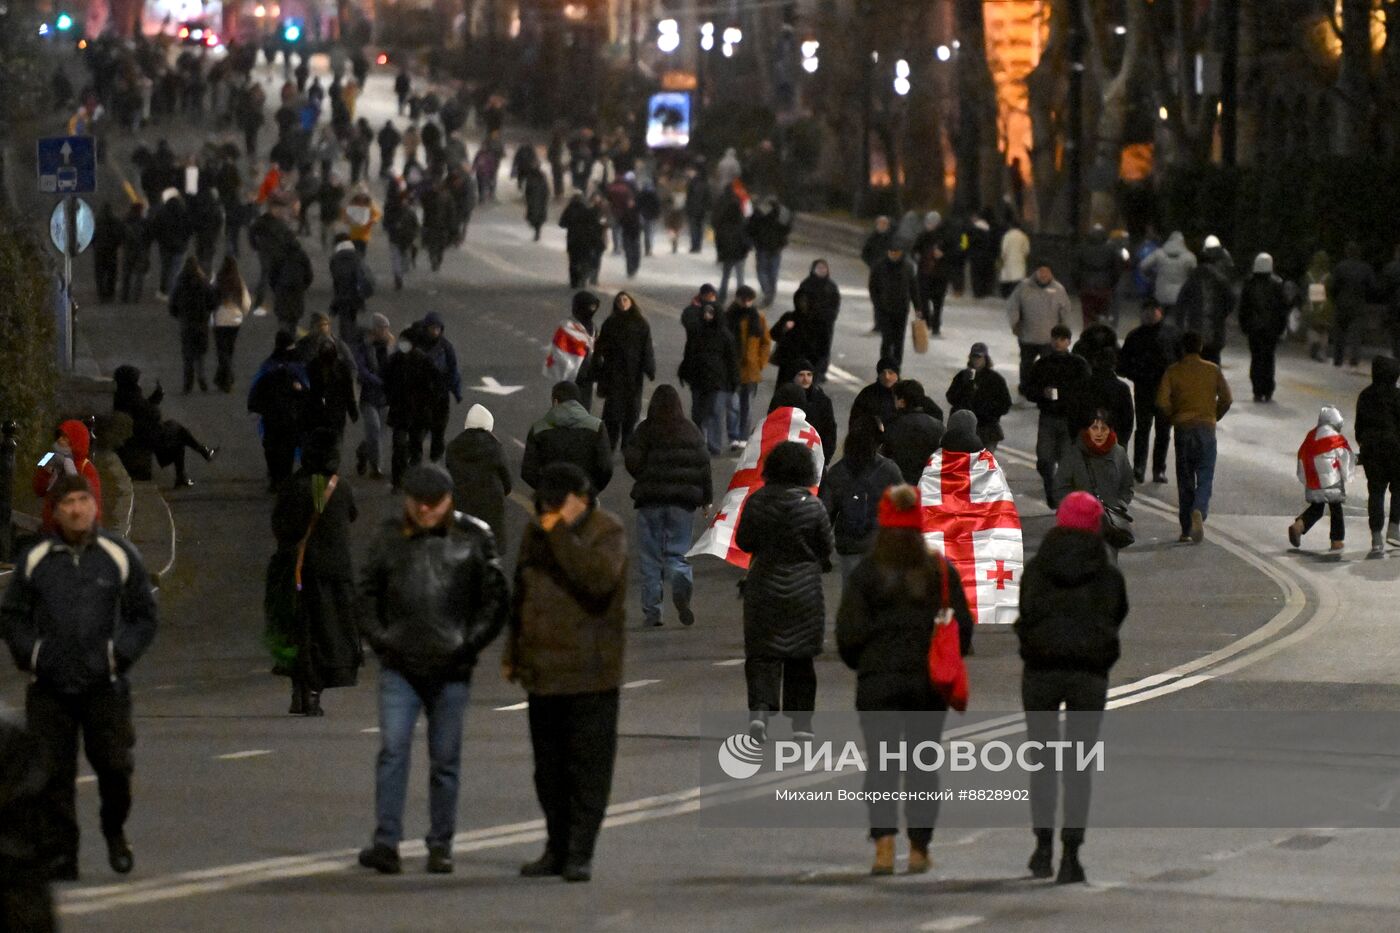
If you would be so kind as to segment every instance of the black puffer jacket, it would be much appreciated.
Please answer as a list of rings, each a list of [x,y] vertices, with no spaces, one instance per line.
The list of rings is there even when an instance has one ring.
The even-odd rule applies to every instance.
[[[505,530],[505,501],[512,488],[512,481],[501,444],[491,432],[477,428],[465,429],[446,446],[445,465],[454,482],[454,505],[460,511],[484,521],[491,527],[499,546],[503,546]]]
[[[882,452],[897,464],[905,482],[913,485],[917,485],[930,456],[939,447],[945,428],[944,423],[927,411],[902,410],[885,431]]]
[[[636,507],[657,506],[676,506],[692,510],[709,504],[714,500],[709,454],[703,434],[692,422],[685,420],[672,423],[649,417],[639,425],[624,448],[624,461],[627,471],[636,480],[631,493]]]
[[[843,555],[862,554],[868,551],[878,529],[878,504],[886,488],[903,482],[899,467],[887,457],[877,454],[872,459],[857,463],[849,455],[836,462],[824,475],[819,494],[832,524],[836,552]]]
[[[994,369],[986,368],[977,372],[974,377],[969,369],[964,368],[955,375],[945,396],[952,412],[961,409],[971,410],[977,419],[979,430],[994,428],[997,440],[1004,436],[1000,428],[1000,419],[1010,411],[1012,402],[1005,379]]]
[[[1020,592],[1020,616],[1014,627],[1020,642],[1020,655],[1028,670],[1080,670],[1106,675],[1120,655],[1118,631],[1129,610],[1123,574],[1108,562],[1105,546],[1099,535],[1056,527],[1048,531],[1036,555],[1026,565]]]
[[[1360,393],[1357,402],[1354,432],[1359,448],[1360,459],[1369,476],[1388,476],[1400,478],[1400,390],[1396,384],[1400,374],[1400,362],[1385,356],[1376,356],[1372,365],[1372,383]]]
[[[677,372],[681,382],[700,392],[731,392],[737,387],[739,379],[738,355],[735,340],[717,311],[710,309],[708,320],[703,315],[692,332],[688,333],[682,361]]]
[[[406,534],[401,518],[385,522],[374,542],[360,576],[358,609],[361,631],[384,665],[408,677],[434,681],[459,681],[469,679],[479,653],[496,638],[508,619],[508,587],[497,555],[494,537],[484,522],[458,512],[451,521],[432,531]]]
[[[856,709],[861,710],[943,710],[947,706],[934,689],[929,678],[928,657],[935,619],[942,605],[941,591],[918,597],[906,587],[888,584],[881,580],[881,572],[869,557],[856,566],[844,588],[836,623],[837,646],[843,662],[857,673]],[[971,645],[974,623],[957,572],[943,557],[929,553],[929,563],[942,562],[947,574],[948,600],[958,626],[961,652],[967,654]]]
[[[737,527],[735,543],[753,556],[744,588],[744,636],[746,657],[812,658],[822,652],[825,618],[821,574],[831,569],[834,540],[826,509],[805,487],[780,484],[763,486],[746,501]]]

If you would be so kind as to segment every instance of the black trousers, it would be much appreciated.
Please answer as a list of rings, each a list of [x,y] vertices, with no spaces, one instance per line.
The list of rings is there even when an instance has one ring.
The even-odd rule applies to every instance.
[[[905,326],[903,321],[896,321],[880,315],[876,320],[881,334],[880,357],[892,360],[896,366],[902,366],[902,359],[905,341]]]
[[[767,721],[771,713],[784,712],[791,718],[793,731],[811,731],[817,684],[813,658],[748,657],[744,663],[749,708],[752,718]]]
[[[1156,386],[1134,385],[1134,404],[1136,419],[1136,428],[1133,438],[1134,449],[1133,462],[1135,471],[1145,475],[1149,442],[1151,437],[1151,463],[1153,475],[1165,474],[1167,469],[1167,456],[1170,440],[1170,420],[1156,408]]]
[[[591,251],[576,250],[567,252],[570,287],[576,289],[584,287],[588,282],[593,266]]]
[[[234,384],[233,367],[233,356],[239,330],[239,327],[213,327],[214,346],[216,353],[216,369],[214,380],[216,386],[227,393]]]
[[[1251,357],[1249,373],[1254,396],[1270,399],[1275,391],[1276,386],[1275,381],[1276,355],[1278,340],[1272,337],[1250,335],[1248,341]]]
[[[445,437],[450,411],[449,405],[445,401],[440,411],[434,413],[432,423],[429,429],[430,440],[428,457],[431,462],[439,462],[444,455],[446,442]]]
[[[95,275],[97,292],[99,301],[105,302],[113,299],[116,295],[118,276],[118,254],[113,252],[109,254],[96,255],[95,260]]]
[[[590,862],[608,803],[617,745],[619,692],[615,689],[601,692],[563,695],[530,695],[528,717],[535,764],[534,779],[537,796],[545,817],[549,851],[554,858],[572,863]]]
[[[394,428],[392,438],[391,471],[391,482],[395,489],[400,487],[403,474],[409,467],[420,464],[423,458],[424,429],[420,428],[408,429]]]
[[[1053,348],[1051,345],[1019,342],[1020,357],[1017,390],[1023,397],[1027,396],[1026,388],[1029,381],[1030,372],[1035,362],[1042,356],[1051,354]]]
[[[872,765],[866,772],[863,788],[866,792],[881,794],[899,791],[902,777],[903,791],[912,794],[935,794],[941,785],[937,770],[925,770],[912,766],[902,773],[896,768],[882,768],[872,766],[878,760],[880,745],[893,749],[902,741],[910,752],[921,742],[940,742],[947,710],[935,711],[893,711],[861,712],[860,719],[867,759]],[[939,811],[939,803],[936,799],[913,800],[903,803],[908,837],[912,846],[926,849],[931,840]],[[871,829],[870,838],[876,839],[897,834],[899,803],[893,800],[873,800],[867,804]]]
[[[265,459],[270,484],[274,487],[279,486],[293,471],[298,440],[294,432],[288,432],[285,436],[279,432],[264,432],[263,443]]]
[[[1107,676],[1085,671],[1028,669],[1023,672],[1022,697],[1027,723],[1027,739],[1034,742],[1067,741],[1091,745],[1097,740],[1108,687]],[[1076,847],[1083,843],[1090,802],[1092,780],[1090,771],[1079,772],[1072,767],[1076,752],[1070,750],[1064,757],[1069,766],[1059,775],[1053,768],[1054,754],[1030,752],[1027,757],[1032,764],[1039,762],[1044,766],[1031,774],[1029,787],[1033,829],[1054,831],[1059,783],[1063,785],[1063,816],[1062,841]],[[1062,733],[1058,712],[1062,704],[1067,712],[1081,714],[1068,717]]]
[[[49,768],[39,823],[42,851],[51,862],[77,862],[79,833],[75,801],[78,743],[81,734],[84,753],[96,776],[100,800],[100,826],[105,837],[122,832],[131,808],[131,776],[134,769],[134,735],[129,687],[123,679],[113,683],[105,683],[79,694],[62,693],[40,682],[29,685],[26,701],[26,726],[39,742]]]
[[[919,277],[919,286],[921,310],[926,319],[931,333],[936,334],[940,333],[943,309],[945,302],[948,285],[947,280],[924,277]]]
[[[1345,523],[1342,504],[1340,502],[1330,503],[1313,502],[1309,504],[1305,510],[1299,515],[1297,520],[1303,523],[1303,533],[1306,534],[1317,522],[1322,517],[1324,510],[1328,511],[1330,516],[1330,541],[1343,541],[1345,537]]]
[[[1366,474],[1368,498],[1368,510],[1369,528],[1373,531],[1380,531],[1386,523],[1385,495],[1388,488],[1391,496],[1389,515],[1390,524],[1400,524],[1400,482],[1390,469],[1373,468],[1368,465],[1363,465]]]
[[[612,449],[616,450],[620,445],[625,446],[632,434],[640,417],[641,407],[641,391],[640,387],[635,391],[621,397],[611,396],[605,399],[601,418],[607,430]]]

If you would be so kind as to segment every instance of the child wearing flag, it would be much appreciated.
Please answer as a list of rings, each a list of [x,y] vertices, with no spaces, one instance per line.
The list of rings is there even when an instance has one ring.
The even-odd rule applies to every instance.
[[[1302,536],[1320,519],[1325,508],[1330,512],[1330,551],[1339,552],[1344,548],[1345,526],[1342,506],[1354,471],[1355,459],[1350,443],[1341,432],[1344,420],[1338,409],[1326,406],[1320,409],[1317,426],[1308,433],[1298,451],[1297,474],[1305,489],[1305,498],[1309,505],[1288,528],[1288,538],[1292,548],[1300,548]]]

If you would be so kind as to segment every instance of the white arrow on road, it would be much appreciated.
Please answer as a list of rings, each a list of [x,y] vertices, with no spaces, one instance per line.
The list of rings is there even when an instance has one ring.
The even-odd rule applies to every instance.
[[[71,160],[72,148],[69,142],[65,141],[60,150],[64,160],[64,164],[68,164]]]
[[[494,377],[488,376],[482,376],[482,386],[475,386],[469,387],[475,391],[479,391],[494,395],[506,396],[521,390],[525,386],[515,385],[517,386],[501,385]]]

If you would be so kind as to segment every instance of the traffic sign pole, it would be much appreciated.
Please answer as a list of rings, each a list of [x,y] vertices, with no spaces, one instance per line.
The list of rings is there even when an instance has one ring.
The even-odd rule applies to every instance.
[[[72,271],[73,257],[77,250],[76,217],[75,196],[70,194],[64,197],[65,223],[65,241],[63,274],[68,336],[68,365],[70,373],[76,370],[76,307],[72,290]]]

